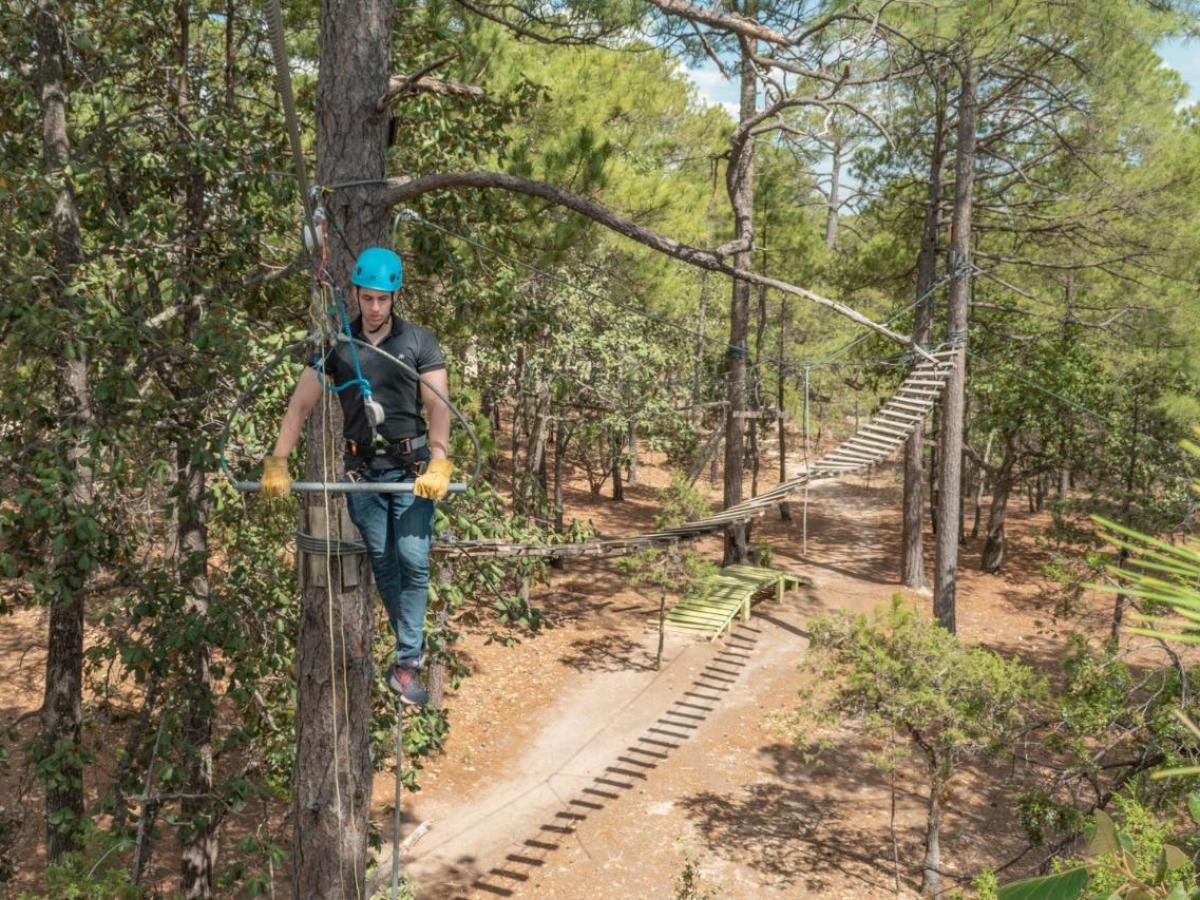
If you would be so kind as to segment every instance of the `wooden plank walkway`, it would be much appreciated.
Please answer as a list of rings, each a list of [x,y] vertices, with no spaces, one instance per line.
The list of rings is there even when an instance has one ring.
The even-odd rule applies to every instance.
[[[763,592],[772,591],[778,601],[782,601],[784,591],[812,582],[808,579],[785,571],[745,565],[733,565],[724,568],[704,593],[683,600],[666,613],[663,626],[672,630],[705,633],[712,639],[732,629],[735,619],[740,615],[742,621],[749,620],[752,600]]]

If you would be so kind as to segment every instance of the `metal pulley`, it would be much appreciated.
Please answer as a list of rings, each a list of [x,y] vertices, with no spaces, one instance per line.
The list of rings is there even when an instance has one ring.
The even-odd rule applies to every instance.
[[[383,424],[385,416],[384,410],[381,404],[371,396],[364,396],[362,400],[366,416],[368,423],[373,431],[378,428]]]
[[[307,221],[302,224],[302,234],[304,245],[308,253],[315,258],[321,258],[326,247],[326,224],[327,218],[323,206],[317,205],[313,209],[311,226]]]

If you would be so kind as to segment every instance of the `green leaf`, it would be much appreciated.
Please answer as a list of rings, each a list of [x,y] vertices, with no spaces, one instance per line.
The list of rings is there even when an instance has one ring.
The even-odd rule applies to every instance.
[[[1188,801],[1188,809],[1195,823],[1200,827],[1200,794],[1189,794]]]
[[[1120,846],[1115,825],[1110,817],[1101,810],[1097,810],[1094,815],[1094,832],[1087,845],[1087,855],[1094,856],[1117,852]]]
[[[1088,881],[1088,872],[1086,868],[1079,867],[1056,874],[1023,880],[1001,887],[997,894],[998,900],[1075,900],[1081,896]]]
[[[1193,777],[1200,776],[1200,766],[1188,766],[1156,770],[1150,775],[1154,779],[1158,779],[1178,777]]]
[[[1163,858],[1163,871],[1168,874],[1189,863],[1190,859],[1184,852],[1174,845],[1166,844],[1163,848],[1162,854]]]

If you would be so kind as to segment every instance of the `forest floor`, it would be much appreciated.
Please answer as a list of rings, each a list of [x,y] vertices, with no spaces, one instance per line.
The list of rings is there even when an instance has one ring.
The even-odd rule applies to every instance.
[[[773,514],[757,521],[754,534],[774,548],[773,565],[810,578],[812,586],[755,605],[751,621],[716,643],[668,632],[662,671],[655,671],[657,596],[630,589],[607,562],[571,560],[536,597],[556,626],[509,649],[471,635],[466,644],[474,674],[447,700],[453,729],[444,755],[429,764],[405,812],[405,833],[426,820],[431,828],[403,861],[423,897],[657,898],[675,896],[689,867],[698,897],[872,897],[916,893],[926,817],[923,783],[916,770],[898,773],[895,819],[899,891],[889,821],[890,779],[872,763],[873,742],[848,730],[828,733],[836,747],[812,763],[782,725],[807,677],[799,669],[806,645],[806,624],[813,615],[835,609],[866,611],[886,603],[897,590],[900,530],[900,474],[892,468],[872,478],[856,477],[814,485],[809,497],[807,557],[803,553],[801,505],[796,501],[790,523]],[[961,638],[1018,656],[1050,673],[1059,666],[1070,629],[1102,636],[1107,629],[1107,602],[1094,596],[1067,621],[1055,621],[1039,566],[1050,557],[1034,537],[1050,516],[1027,513],[1015,497],[1009,521],[1010,554],[1002,577],[978,572],[981,539],[964,547],[958,597],[958,625]],[[1025,845],[1009,798],[1024,786],[1008,767],[970,769],[955,781],[942,831],[943,867],[966,878],[1013,858]],[[649,460],[623,503],[590,500],[583,489],[568,495],[568,514],[588,519],[605,535],[640,530],[652,524],[654,493],[669,477]],[[377,804],[391,797],[395,785],[386,772],[376,782]],[[720,542],[708,537],[697,546],[709,559],[720,560]],[[390,806],[383,805],[376,820],[390,838]],[[910,595],[925,609],[929,598]]]
[[[847,729],[827,733],[835,748],[813,762],[780,723],[798,701],[808,620],[834,608],[865,611],[886,603],[897,590],[900,531],[900,473],[893,469],[814,485],[808,499],[808,554],[803,553],[801,503],[795,499],[791,522],[772,514],[757,521],[753,535],[773,547],[772,564],[811,579],[811,586],[755,605],[752,619],[716,643],[668,632],[662,669],[655,671],[658,596],[628,587],[610,561],[568,560],[533,597],[553,626],[510,647],[489,640],[486,626],[468,629],[462,647],[473,674],[445,698],[452,728],[443,754],[425,763],[419,792],[404,799],[405,834],[424,821],[431,828],[402,861],[421,897],[659,898],[676,896],[687,868],[694,875],[695,897],[883,897],[916,892],[926,812],[923,784],[916,770],[898,772],[895,788],[896,867],[889,818],[892,792],[889,777],[872,763],[872,741]],[[1071,629],[1103,638],[1109,614],[1107,598],[1087,597],[1069,620],[1056,620],[1040,565],[1050,558],[1034,536],[1050,519],[1014,498],[1009,515],[1009,556],[1002,576],[979,573],[980,540],[967,542],[961,560],[957,616],[960,637],[1019,657],[1051,674],[1059,667]],[[1024,847],[1010,799],[1022,786],[1010,766],[970,769],[955,781],[942,826],[943,867],[966,877],[1009,860]],[[38,708],[44,667],[45,616],[25,610],[7,618],[0,644],[4,723]],[[649,453],[623,503],[591,498],[581,477],[567,493],[567,516],[588,521],[607,536],[651,529],[658,491],[670,475]],[[9,888],[37,889],[41,849],[40,800],[16,764],[0,788],[26,811],[12,849],[18,876]],[[384,838],[382,877],[390,859],[393,775],[385,770],[375,778],[373,817]],[[720,560],[720,540],[711,536],[693,544],[708,558]],[[113,756],[99,728],[88,733],[97,754]],[[221,843],[227,861],[236,835],[226,830]],[[27,718],[19,731],[27,738],[37,723]],[[717,500],[719,492],[702,479],[699,486]],[[163,846],[156,869],[172,859]],[[925,609],[929,598],[912,596]]]

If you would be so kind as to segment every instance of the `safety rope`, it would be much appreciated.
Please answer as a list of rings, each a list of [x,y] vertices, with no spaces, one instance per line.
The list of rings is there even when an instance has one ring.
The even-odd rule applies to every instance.
[[[403,763],[403,733],[405,713],[403,701],[397,694],[397,717],[395,747],[396,766],[394,796],[393,844],[391,875],[391,899],[397,900],[399,884],[399,862],[400,848]]]
[[[327,609],[330,683],[333,711],[332,720],[333,768],[339,844],[344,840],[345,830],[342,812],[340,748],[338,696],[334,636],[334,597],[331,555],[324,556]],[[321,445],[320,449],[323,484],[329,482],[329,457],[326,437],[331,427],[330,398],[324,391],[322,397]],[[329,491],[325,490],[322,495],[326,531],[332,531],[330,498]],[[339,848],[338,857],[338,872],[341,895],[345,897],[345,888],[342,855]],[[339,616],[339,624],[343,624],[341,649],[344,668],[345,660],[344,624]],[[357,873],[357,864],[354,864],[355,898],[359,897]],[[345,720],[349,721],[348,699],[343,692],[343,703],[347,706]],[[354,821],[353,810],[350,821]],[[354,794],[351,790],[351,803]]]

